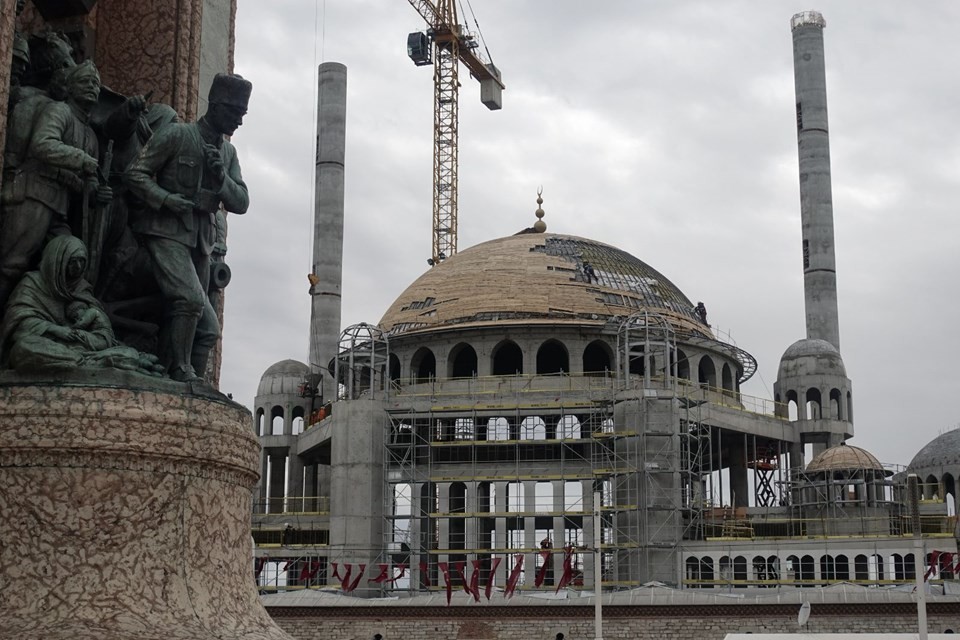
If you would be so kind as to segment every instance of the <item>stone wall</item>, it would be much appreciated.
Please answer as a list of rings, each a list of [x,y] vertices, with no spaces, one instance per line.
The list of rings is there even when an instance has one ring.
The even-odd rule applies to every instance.
[[[473,608],[379,607],[347,610],[342,608],[268,608],[269,613],[283,630],[300,640],[369,640],[377,633],[390,640],[553,640],[558,632],[564,633],[566,640],[588,640],[594,638],[593,607],[507,607],[485,606]],[[605,607],[603,637],[612,640],[720,640],[728,633],[796,633],[802,630],[797,625],[798,606],[794,605],[725,605],[721,606],[648,606]],[[815,604],[806,631],[812,633],[907,633],[916,632],[916,608],[911,604]],[[960,603],[930,603],[928,607],[928,628],[930,632],[960,631]]]

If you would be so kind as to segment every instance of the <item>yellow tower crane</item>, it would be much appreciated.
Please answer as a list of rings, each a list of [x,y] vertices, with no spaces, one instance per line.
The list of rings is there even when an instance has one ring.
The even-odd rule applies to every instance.
[[[408,55],[417,66],[434,65],[434,124],[432,256],[427,261],[432,267],[457,252],[458,144],[458,99],[459,93],[458,62],[463,62],[472,76],[480,82],[481,102],[491,110],[498,110],[502,107],[501,93],[504,88],[499,70],[490,62],[481,58],[477,38],[459,23],[454,0],[408,0],[428,24],[428,31],[411,33],[408,37]]]

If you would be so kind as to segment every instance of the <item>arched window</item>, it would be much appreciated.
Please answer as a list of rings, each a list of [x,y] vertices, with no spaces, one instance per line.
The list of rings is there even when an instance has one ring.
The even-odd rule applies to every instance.
[[[698,368],[698,383],[712,387],[717,387],[717,378],[715,365],[710,357],[705,354],[700,360]]]
[[[836,580],[836,564],[833,556],[828,554],[820,557],[820,570],[822,579],[831,581]]]
[[[781,575],[780,560],[776,555],[772,555],[767,558],[767,580],[779,580]]]
[[[496,417],[488,419],[487,428],[487,440],[510,440],[510,426],[508,420],[504,417]]]
[[[612,354],[609,346],[603,340],[595,340],[586,347],[583,354],[583,370],[586,375],[600,375],[604,374],[612,369]]]
[[[264,410],[260,408],[256,412],[255,427],[256,435],[260,436],[268,435],[265,432],[265,417]]]
[[[686,572],[686,579],[689,581],[700,581],[700,563],[698,558],[692,556],[687,558],[685,562]],[[698,585],[690,585],[693,586],[700,586]]]
[[[800,560],[798,556],[792,555],[786,559],[787,579],[800,580],[801,571],[800,566]]]
[[[842,554],[840,554],[835,557],[835,574],[837,580],[846,581],[850,580],[850,571],[849,560],[847,556]]]
[[[629,374],[644,375],[645,369],[645,354],[643,346],[635,346],[630,348],[628,357],[629,361]]]
[[[813,557],[810,555],[804,555],[799,562],[798,578],[803,581],[811,581],[815,580],[815,566]]]
[[[297,406],[293,408],[292,415],[292,433],[295,435],[302,433],[304,429],[305,409],[303,406]]]
[[[805,416],[807,420],[815,420],[820,419],[822,415],[821,410],[821,394],[819,389],[815,388],[809,388],[806,393],[806,411]]]
[[[543,343],[538,350],[536,362],[537,374],[544,375],[565,372],[570,372],[568,351],[561,342],[552,339]]]
[[[870,564],[867,556],[863,554],[857,554],[854,559],[854,580],[859,581],[863,581],[870,580]]]
[[[728,363],[724,363],[722,370],[722,386],[723,390],[728,391],[734,391],[734,385],[732,369]]]
[[[678,348],[676,352],[677,356],[677,377],[683,379],[690,380],[690,363],[686,354]]]
[[[842,409],[842,397],[839,389],[833,388],[830,392],[830,418],[834,420],[843,420]]]
[[[924,481],[924,485],[922,495],[925,500],[934,500],[939,499],[940,495],[939,487],[939,483],[936,477],[932,475],[928,475]]]
[[[884,565],[884,560],[879,554],[875,554],[870,557],[870,574],[873,579],[884,580],[885,576]]]
[[[399,381],[401,377],[401,364],[399,359],[395,353],[391,353],[389,357],[389,379],[392,381]]]
[[[748,586],[744,583],[748,580],[747,569],[747,559],[743,556],[736,556],[733,560],[733,580],[739,582],[739,584],[735,586],[742,588]]]
[[[794,390],[789,390],[787,393],[786,398],[788,406],[788,417],[789,421],[797,421],[799,418],[799,405],[797,392]]]
[[[546,439],[546,425],[542,418],[538,416],[530,416],[523,419],[520,425],[520,440],[542,440]]]
[[[952,516],[956,515],[956,485],[954,477],[949,473],[945,473],[941,479],[941,483],[943,487],[943,498],[947,508],[947,515]]]
[[[460,343],[453,348],[450,353],[450,378],[461,378],[476,377],[478,368],[477,363],[478,361],[476,352],[470,344]]]
[[[411,361],[411,368],[416,382],[427,382],[436,377],[436,359],[432,351],[428,348],[422,347],[416,351]]]
[[[518,345],[511,341],[504,341],[495,348],[492,355],[493,361],[493,365],[492,369],[493,375],[514,375],[523,373],[523,356],[522,351]]]
[[[271,435],[283,435],[284,421],[284,411],[282,407],[276,404],[271,410]]]
[[[558,422],[557,427],[557,439],[577,439],[581,438],[581,424],[578,418],[574,415],[564,415]]]
[[[722,556],[719,560],[719,579],[724,582],[730,582],[733,578],[733,565],[730,556]]]
[[[714,565],[713,559],[710,557],[702,557],[700,564],[700,569],[701,579],[705,581],[713,582],[715,578]]]

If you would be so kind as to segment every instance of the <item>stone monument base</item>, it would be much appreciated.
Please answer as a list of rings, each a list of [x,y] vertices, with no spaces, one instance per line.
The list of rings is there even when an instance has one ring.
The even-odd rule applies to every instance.
[[[164,383],[161,391],[80,383],[69,384],[12,383],[0,382],[0,637],[27,640],[188,640],[211,639],[278,640],[290,638],[274,624],[260,604],[254,582],[250,528],[251,490],[256,481],[259,455],[248,411],[213,392],[204,397],[175,392],[176,384]]]

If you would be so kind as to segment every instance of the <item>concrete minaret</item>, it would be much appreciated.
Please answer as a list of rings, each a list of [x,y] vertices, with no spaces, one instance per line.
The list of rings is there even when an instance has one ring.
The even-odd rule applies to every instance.
[[[330,396],[336,388],[327,369],[330,360],[336,355],[340,332],[344,206],[345,112],[346,106],[346,66],[340,63],[328,62],[320,65],[318,72],[318,119],[315,180],[316,184],[314,230],[312,298],[310,337],[310,365],[312,373],[322,373],[325,396]]]
[[[797,14],[791,20],[793,43],[799,159],[805,303],[807,338],[826,340],[839,350],[839,338],[831,179],[824,57],[823,32],[825,21],[821,13],[810,11]]]

